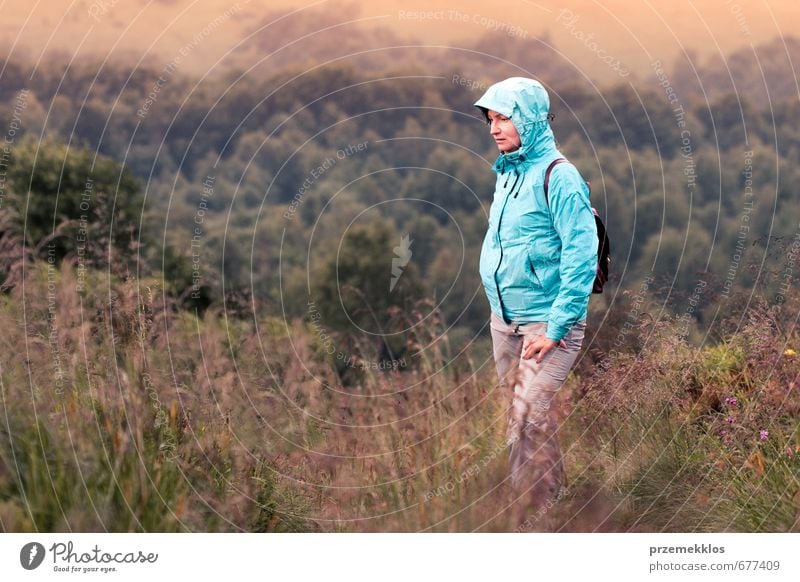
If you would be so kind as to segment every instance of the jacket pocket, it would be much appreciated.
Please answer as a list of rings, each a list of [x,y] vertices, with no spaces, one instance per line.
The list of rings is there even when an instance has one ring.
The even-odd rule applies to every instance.
[[[534,279],[539,289],[542,289],[549,294],[555,290],[557,290],[559,278],[559,270],[560,262],[557,255],[554,260],[539,253],[537,253],[530,244],[527,249],[529,266],[534,275]]]
[[[527,270],[528,274],[532,281],[534,286],[538,289],[542,289],[542,280],[540,279],[536,264],[532,255],[530,248],[527,248]]]

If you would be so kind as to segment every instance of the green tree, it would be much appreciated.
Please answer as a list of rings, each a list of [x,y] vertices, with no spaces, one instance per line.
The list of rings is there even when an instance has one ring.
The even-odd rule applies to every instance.
[[[26,136],[11,153],[8,175],[10,204],[4,211],[8,213],[13,229],[24,236],[26,245],[34,249],[36,255],[52,257],[58,262],[67,256],[83,257],[87,266],[109,262],[118,268],[132,259],[140,241],[139,224],[143,201],[142,193],[139,182],[128,169],[111,159],[82,148],[71,147],[62,142],[48,139],[40,142]]]
[[[383,222],[374,222],[366,226],[357,225],[346,234],[338,253],[329,255],[324,261],[312,291],[310,302],[318,313],[320,326],[359,340],[368,335],[367,342],[375,345],[380,358],[396,357],[405,344],[403,331],[414,325],[416,302],[426,294],[420,278],[419,271],[413,261],[413,240],[404,238]]]

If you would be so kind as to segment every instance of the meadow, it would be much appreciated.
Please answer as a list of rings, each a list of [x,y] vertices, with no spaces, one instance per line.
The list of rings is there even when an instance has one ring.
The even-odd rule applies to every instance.
[[[351,341],[346,363],[358,376],[343,386],[336,362],[342,342],[309,319],[290,321],[260,311],[255,317],[236,317],[213,307],[200,315],[177,309],[158,278],[121,277],[93,270],[80,282],[73,264],[32,261],[25,270],[25,281],[0,298],[0,323],[5,353],[0,374],[4,415],[0,435],[0,521],[3,531],[247,531],[266,532],[333,531],[696,531],[800,531],[800,466],[798,329],[779,307],[753,302],[743,318],[725,322],[722,340],[702,347],[690,346],[675,316],[653,317],[645,306],[624,330],[638,347],[611,350],[602,358],[593,357],[591,341],[599,328],[590,329],[581,359],[560,393],[561,443],[566,456],[568,484],[556,503],[528,513],[522,525],[512,522],[504,432],[509,397],[498,388],[485,329],[466,352],[454,353],[442,318],[422,316],[431,306],[424,301],[405,316],[413,329],[401,364],[378,370],[373,344]]]

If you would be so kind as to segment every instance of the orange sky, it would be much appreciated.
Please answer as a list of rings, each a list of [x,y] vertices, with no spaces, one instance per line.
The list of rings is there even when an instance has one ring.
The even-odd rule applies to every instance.
[[[358,2],[365,25],[387,26],[400,35],[411,35],[429,44],[455,44],[485,33],[491,27],[490,18],[500,27],[517,27],[515,34],[522,39],[548,32],[555,45],[578,64],[600,78],[614,75],[599,60],[598,55],[610,55],[632,70],[645,71],[655,57],[670,63],[681,49],[691,48],[706,56],[769,40],[780,34],[792,34],[800,15],[800,2],[793,0],[681,0],[666,3],[647,0],[494,0],[490,2],[446,0],[433,3],[421,0],[384,0],[372,2]],[[249,29],[269,12],[281,8],[298,8],[306,12],[312,24],[314,11],[320,7],[341,8],[341,0],[302,1],[288,0],[32,0],[27,2],[1,2],[4,17],[0,26],[0,43],[37,60],[45,48],[80,54],[119,55],[125,53],[148,54],[162,60],[174,54],[215,18],[223,17],[218,26],[194,50],[183,66],[200,73],[238,42]],[[423,17],[414,11],[438,11]]]

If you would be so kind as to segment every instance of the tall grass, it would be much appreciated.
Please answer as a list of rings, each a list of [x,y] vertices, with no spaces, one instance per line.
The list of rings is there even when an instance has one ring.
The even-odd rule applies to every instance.
[[[25,283],[3,298],[0,314],[4,346],[0,375],[3,413],[0,425],[0,524],[4,531],[303,531],[314,525],[304,519],[308,501],[280,482],[281,470],[265,442],[237,442],[235,429],[252,430],[239,415],[246,404],[238,390],[231,360],[224,357],[227,336],[219,318],[202,321],[158,303],[158,281],[103,281],[102,275],[92,272],[91,292],[78,293],[72,269],[65,265],[58,271],[45,264],[35,264]]]
[[[80,292],[72,267],[34,263],[22,284],[0,298],[3,355],[0,361],[0,526],[5,531],[493,531],[520,529],[509,487],[504,436],[509,397],[498,388],[487,335],[451,345],[444,322],[430,316],[432,306],[424,301],[404,317],[413,330],[402,350],[405,366],[384,372],[362,365],[380,357],[373,343],[337,337],[335,345],[351,368],[347,371],[321,335],[321,326],[259,313],[248,321],[211,309],[201,316],[176,309],[155,279],[119,279],[93,271]],[[585,357],[560,393],[561,439],[570,482],[558,503],[525,515],[523,531],[797,531],[800,482],[798,360],[789,349],[800,346],[797,329],[783,325],[780,313],[762,306],[751,309],[747,320],[714,346],[692,347],[679,337],[675,320],[654,321],[637,329],[636,349],[593,363]]]
[[[789,346],[798,346],[797,328],[780,326],[780,309],[760,306],[751,309],[741,328],[718,344],[702,348],[690,348],[674,334],[675,323],[659,322],[640,330],[648,337],[647,348],[636,355],[623,357],[586,382],[586,398],[576,407],[576,415],[591,415],[591,437],[580,433],[575,441],[578,447],[598,446],[606,459],[603,486],[617,502],[616,516],[620,529],[644,531],[796,531],[798,527],[798,492],[800,488],[800,443],[798,433],[800,398],[797,388],[800,367]]]

